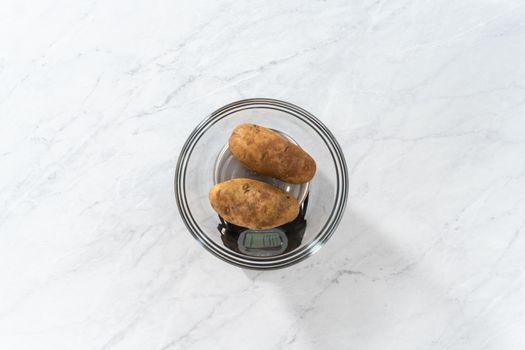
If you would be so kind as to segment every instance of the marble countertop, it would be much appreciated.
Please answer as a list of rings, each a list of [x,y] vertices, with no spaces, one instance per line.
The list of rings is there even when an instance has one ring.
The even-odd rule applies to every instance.
[[[84,1],[70,2],[47,0],[28,2],[10,0],[0,3],[0,309],[0,349],[11,349],[410,349],[519,349],[525,347],[525,9],[522,1],[282,1]],[[222,262],[200,247],[186,230],[176,208],[173,191],[173,175],[178,155],[187,136],[206,115],[226,103],[249,97],[270,97],[292,102],[312,112],[332,130],[344,150],[351,178],[347,211],[335,235],[316,255],[290,268],[267,272],[246,271]]]

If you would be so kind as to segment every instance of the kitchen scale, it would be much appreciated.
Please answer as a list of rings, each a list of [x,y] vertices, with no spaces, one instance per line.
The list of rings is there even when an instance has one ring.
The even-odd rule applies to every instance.
[[[258,257],[269,257],[287,253],[299,247],[302,241],[306,227],[306,221],[305,216],[308,203],[308,195],[301,205],[299,214],[293,221],[281,226],[272,229],[262,230],[253,230],[226,222],[223,218],[219,216],[220,222],[217,227],[221,235],[221,239],[225,246],[238,253]]]
[[[254,257],[271,257],[287,253],[300,246],[306,229],[306,221],[305,217],[308,201],[309,182],[301,184],[290,184],[274,178],[255,173],[244,167],[233,155],[226,144],[220,152],[214,165],[214,183],[217,184],[235,178],[248,178],[268,183],[295,197],[300,204],[300,211],[298,216],[292,221],[284,225],[275,228],[264,230],[253,230],[227,222],[219,216],[220,222],[217,227],[221,234],[221,238],[224,245],[235,252]],[[278,130],[274,130],[293,143],[298,145],[290,136]]]

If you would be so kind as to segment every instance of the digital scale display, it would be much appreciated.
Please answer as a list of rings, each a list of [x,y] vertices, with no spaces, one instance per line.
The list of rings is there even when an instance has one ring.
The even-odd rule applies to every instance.
[[[282,230],[276,229],[270,230],[260,230],[254,231],[250,230],[246,230],[240,233],[238,240],[238,246],[240,251],[248,255],[263,256],[271,256],[281,254],[288,247],[288,239],[286,235]]]

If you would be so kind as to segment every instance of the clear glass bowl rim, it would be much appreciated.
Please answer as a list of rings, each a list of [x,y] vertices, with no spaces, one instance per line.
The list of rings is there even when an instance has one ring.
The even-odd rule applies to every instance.
[[[342,218],[346,205],[348,193],[348,172],[343,152],[334,136],[322,122],[309,112],[293,104],[279,100],[267,98],[251,98],[233,102],[214,111],[193,130],[183,146],[177,162],[174,183],[176,200],[179,212],[187,229],[198,242],[207,250],[219,258],[229,263],[240,267],[261,270],[281,268],[295,264],[307,258],[318,251],[328,240],[333,234]],[[277,110],[299,119],[316,132],[324,142],[332,157],[336,172],[336,178],[335,201],[327,221],[311,242],[289,253],[270,258],[256,258],[242,255],[216,243],[203,231],[191,214],[185,191],[185,186],[187,165],[195,146],[204,133],[218,121],[239,110],[257,108],[259,107]]]

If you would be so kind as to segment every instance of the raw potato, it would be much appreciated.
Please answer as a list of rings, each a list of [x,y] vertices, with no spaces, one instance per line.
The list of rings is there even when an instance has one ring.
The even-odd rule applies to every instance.
[[[267,229],[276,227],[287,223],[295,219],[299,213],[299,203],[294,197],[269,184],[255,180],[243,178],[238,178],[219,183],[212,188],[209,193],[209,200],[214,210],[225,220],[236,225],[253,229]]]
[[[253,124],[241,124],[234,129],[228,141],[230,150],[235,157],[246,167],[251,170],[260,174],[277,178],[285,182],[296,184],[308,182],[312,179],[316,171],[316,164],[312,157],[298,146],[293,144],[277,133],[267,128]]]

